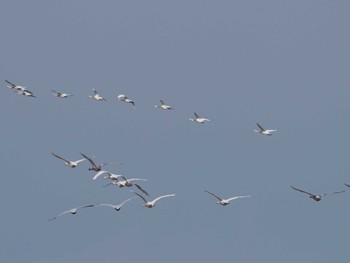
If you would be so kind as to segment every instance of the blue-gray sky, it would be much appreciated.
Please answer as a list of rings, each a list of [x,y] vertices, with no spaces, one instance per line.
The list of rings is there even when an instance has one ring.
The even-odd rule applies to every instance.
[[[350,22],[348,1],[305,0],[285,1],[59,1],[5,1],[0,4],[1,53],[0,64],[1,94],[0,98],[1,118],[0,159],[2,178],[0,189],[1,208],[0,249],[0,262],[140,262],[256,262],[303,262],[308,263],[347,262],[349,208],[350,192],[327,197],[318,203],[291,189],[291,185],[316,193],[330,192],[345,189],[344,182],[350,182],[349,170],[348,117],[350,109],[349,74],[350,63],[348,26]],[[127,189],[102,188],[106,182],[102,179],[93,181],[86,162],[72,170],[51,155],[51,150],[69,159],[79,159],[82,152],[95,157],[96,161],[124,162],[123,166],[109,165],[108,170],[130,177],[143,177],[149,180],[141,184],[153,197],[176,192],[176,197],[163,200],[153,209],[141,208],[141,200],[132,200],[118,213],[103,207],[79,211],[75,216],[67,215],[51,222],[47,219],[69,208],[90,203],[118,203],[133,195]],[[207,189],[224,197],[251,193],[252,198],[238,200],[225,207],[218,206],[215,199],[202,190]],[[11,92],[5,85],[5,79],[28,87],[37,95],[36,99],[23,97]],[[256,121],[277,131],[271,138],[254,133]],[[177,109],[169,113],[154,108],[160,98]],[[136,101],[136,109],[115,99],[121,92]],[[190,122],[194,111],[212,120],[202,125]],[[51,95],[51,89],[71,93],[75,96],[63,101]],[[97,102],[88,98],[96,88],[109,102]]]

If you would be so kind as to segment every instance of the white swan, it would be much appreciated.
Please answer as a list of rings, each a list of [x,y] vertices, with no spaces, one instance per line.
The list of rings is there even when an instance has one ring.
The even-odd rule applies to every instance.
[[[82,153],[81,154],[82,156],[89,161],[92,167],[88,169],[91,170],[98,172],[101,171],[103,166],[107,165],[109,163],[103,163],[99,165],[95,165],[97,164],[90,158]]]
[[[153,200],[154,201],[149,201],[147,200],[141,195],[135,192],[133,192],[137,195],[146,203],[142,206],[149,208],[150,208],[154,207],[156,202],[161,199],[163,198],[170,197],[176,196],[174,195],[176,194],[171,194],[160,196]]]
[[[227,199],[223,199],[219,197],[213,193],[206,190],[204,191],[210,194],[219,200],[217,203],[218,204],[225,206],[229,204],[230,202],[230,201],[241,198],[251,197],[251,195],[239,196],[235,196]]]
[[[273,132],[277,131],[278,130],[267,129],[269,130],[264,129],[259,123],[256,123],[259,128],[259,130],[254,130],[254,132],[261,133],[261,134],[271,136]]]
[[[94,99],[98,101],[103,101],[107,102],[107,100],[101,96],[99,94],[95,89],[93,89],[94,95],[89,96],[89,98]]]
[[[30,92],[27,88],[19,85],[17,85],[7,80],[4,81],[7,83],[7,87],[11,89],[15,92],[21,91],[23,92],[25,91]]]
[[[131,105],[135,106],[135,102],[126,96],[122,94],[121,94],[117,96],[117,99],[120,101],[124,101],[122,102],[133,104]]]
[[[84,205],[86,206],[81,206],[74,208],[68,209],[70,210],[65,211],[54,217],[48,220],[51,221],[65,214],[69,213],[74,215],[75,214],[76,214],[79,209],[87,208],[89,207],[93,207],[96,205]]]
[[[167,105],[162,101],[164,100],[159,100],[161,104],[162,105],[155,105],[154,107],[165,110],[174,110],[174,108],[170,107],[172,106]]]
[[[132,182],[135,181],[147,181],[147,179],[138,178],[134,178],[128,179],[121,175],[122,176],[114,177],[114,180],[110,183],[104,186],[105,187],[110,185],[114,185],[120,187],[120,188],[127,187],[131,187],[134,185],[142,192],[147,195],[149,195],[141,186],[135,183]],[[119,180],[118,178],[120,177],[124,179],[123,180]]]
[[[300,189],[296,188],[292,186],[290,187],[295,190],[306,194],[310,196],[309,197],[316,201],[320,201],[322,197],[328,195],[341,193],[345,192],[345,190],[341,191],[334,192],[327,194],[329,193],[319,194],[313,194]]]
[[[98,204],[94,205],[94,207],[99,206],[105,206],[113,208],[116,211],[120,211],[121,207],[126,203],[133,199],[137,198],[136,196],[131,198],[130,198],[117,205],[107,204]]]
[[[62,160],[65,161],[65,165],[67,165],[69,167],[73,168],[77,167],[79,163],[86,160],[85,158],[83,159],[82,159],[75,161],[70,161],[52,152],[50,153],[57,158]]]
[[[190,118],[188,119],[194,122],[196,122],[202,124],[206,121],[210,121],[210,120],[199,116],[195,111],[194,113],[195,117],[194,119]]]
[[[96,174],[95,175],[92,179],[95,180],[100,176],[105,173],[108,175],[103,178],[107,179],[114,180],[118,180],[116,179],[122,176],[122,175],[113,174],[107,171],[103,170],[100,171]]]
[[[30,91],[17,91],[16,93],[20,95],[22,95],[28,97],[32,97],[36,98],[36,96]]]
[[[71,94],[59,92],[52,90],[53,93],[52,94],[57,97],[62,98],[66,98],[74,95],[72,94]]]
[[[7,80],[4,81],[7,83],[7,87],[11,89],[16,93],[20,95],[26,96],[29,97],[37,97],[33,94],[34,93],[25,87],[17,85]]]
[[[114,180],[119,180],[117,179],[123,175],[112,174],[114,173],[107,172],[107,176],[104,177],[104,179],[109,179],[113,181]]]
[[[135,178],[127,179],[123,176],[119,176],[121,177],[125,180],[120,180],[117,178],[110,183],[104,186],[112,185],[110,184],[112,184],[117,186],[121,188],[126,187],[131,187],[133,185],[132,181],[147,181],[147,179],[139,178]]]

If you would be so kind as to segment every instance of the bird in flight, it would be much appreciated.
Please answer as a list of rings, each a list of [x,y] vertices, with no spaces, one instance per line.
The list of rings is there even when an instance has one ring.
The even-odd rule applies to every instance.
[[[108,204],[98,204],[94,205],[94,207],[99,206],[105,206],[113,208],[116,211],[120,211],[121,207],[126,203],[135,198],[137,198],[136,196],[131,198],[130,198],[126,200],[121,203],[116,205]]]
[[[72,208],[63,212],[58,215],[54,217],[49,219],[49,221],[51,221],[58,218],[59,217],[60,217],[65,214],[69,214],[68,213],[75,215],[76,214],[78,210],[85,208],[92,207],[96,206],[94,205],[83,205],[85,206],[81,206],[74,208]]]
[[[133,192],[137,195],[146,203],[142,205],[145,207],[150,208],[154,207],[156,202],[163,198],[170,197],[176,196],[174,195],[176,194],[171,194],[160,196],[155,199],[152,201],[148,201],[141,195],[135,192]]]
[[[17,85],[7,80],[4,81],[7,83],[7,87],[9,87],[13,91],[18,94],[21,95],[29,97],[37,97],[35,96],[34,95],[32,91],[31,91],[25,87]]]
[[[77,167],[79,163],[86,160],[86,158],[75,161],[70,161],[52,152],[50,153],[57,158],[62,160],[65,161],[65,165],[67,165],[69,167],[73,168]]]
[[[99,165],[96,165],[96,164],[92,159],[85,155],[86,154],[81,153],[82,156],[90,162],[91,166],[89,169],[90,170],[92,170],[98,172],[102,170],[102,167],[106,165],[107,164],[109,163],[103,163]],[[96,175],[95,176],[96,178]]]
[[[95,180],[100,176],[105,173],[108,175],[104,177],[104,179],[117,180],[117,178],[123,176],[121,175],[113,174],[109,172],[104,170],[101,170],[91,179]]]
[[[135,106],[135,102],[126,96],[122,94],[118,95],[117,98],[118,100],[123,102],[133,104],[131,105]]]
[[[173,110],[175,109],[170,106],[165,104],[163,100],[159,100],[161,104],[159,105],[155,105],[154,107],[165,110]]]
[[[296,188],[292,186],[290,187],[295,190],[306,194],[310,196],[309,197],[316,201],[320,201],[322,197],[328,195],[342,193],[346,191],[344,190],[330,193],[318,194],[313,194],[300,189]]]
[[[57,97],[62,98],[66,98],[74,95],[72,94],[71,94],[59,92],[52,90],[53,93],[52,94]]]
[[[94,95],[89,96],[89,98],[94,99],[98,101],[103,101],[107,102],[107,100],[101,96],[99,94],[95,89],[93,89]]]
[[[265,129],[258,123],[256,123],[259,128],[259,130],[254,130],[254,132],[259,133],[265,135],[271,136],[273,132],[278,131],[276,130],[269,129]]]
[[[218,199],[217,204],[219,204],[223,206],[229,205],[230,201],[241,198],[251,197],[251,195],[239,196],[235,196],[227,199],[223,199],[213,193],[206,190],[204,191],[206,192]]]
[[[142,192],[147,195],[150,195],[138,184],[132,182],[135,181],[147,181],[147,179],[138,178],[134,178],[128,179],[124,176],[120,175],[122,176],[114,177],[112,178],[114,178],[112,182],[104,186],[105,187],[111,185],[115,185],[121,188],[126,187],[131,187],[134,185]],[[124,179],[123,180],[119,180],[118,178],[120,177]]]
[[[190,118],[188,119],[194,122],[196,122],[202,124],[206,121],[210,121],[210,120],[199,116],[195,111],[194,113],[195,117],[194,119]]]

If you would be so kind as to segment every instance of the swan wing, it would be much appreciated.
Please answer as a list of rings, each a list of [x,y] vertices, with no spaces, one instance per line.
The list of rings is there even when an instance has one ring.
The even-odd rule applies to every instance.
[[[138,189],[146,195],[149,195],[140,185],[136,184],[134,184]]]
[[[81,153],[82,156],[89,161],[93,168],[94,166],[96,169],[97,166],[93,160],[87,156],[85,154]]]
[[[292,186],[291,187],[291,188],[297,191],[310,195],[310,196],[314,196],[314,194],[312,194],[303,190],[296,188]]]
[[[68,163],[70,163],[70,161],[52,152],[50,153],[57,158],[62,160]]]
[[[155,204],[157,201],[163,198],[175,196],[175,194],[170,194],[166,195],[160,196],[158,198],[154,199],[151,203]]]
[[[216,198],[220,201],[222,200],[224,200],[213,193],[208,191],[209,190],[203,190],[206,192],[210,194]]]
[[[105,173],[107,173],[107,171],[103,170],[102,170],[97,173],[96,174],[92,179],[95,180],[101,175]]]
[[[261,131],[265,131],[265,129],[258,123],[256,123],[259,128]]]
[[[14,87],[18,86],[13,83],[7,80],[4,81],[9,84],[12,88],[16,88]]]
[[[228,202],[229,202],[236,199],[242,198],[251,197],[251,195],[247,195],[245,196],[238,196],[232,197],[228,199],[225,200]]]
[[[144,202],[147,203],[149,202],[141,195],[136,192],[133,192],[142,199],[143,199]]]
[[[131,198],[130,198],[124,201],[115,207],[117,207],[117,209],[119,209],[126,203],[133,199],[138,198],[136,196]]]

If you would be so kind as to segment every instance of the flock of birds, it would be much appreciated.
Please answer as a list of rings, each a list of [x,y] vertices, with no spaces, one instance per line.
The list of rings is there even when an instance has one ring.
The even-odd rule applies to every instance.
[[[97,204],[89,204],[69,209],[48,220],[51,221],[60,217],[66,214],[76,214],[79,209],[90,208],[102,206],[111,208],[119,212],[123,206],[130,201],[139,197],[143,202],[143,206],[149,208],[153,208],[159,200],[170,197],[174,197],[176,194],[170,194],[162,195],[150,201],[145,197],[150,195],[140,184],[134,182],[147,181],[147,179],[141,178],[126,178],[125,176],[112,173],[102,168],[109,163],[96,164],[93,159],[82,153],[81,154],[82,158],[75,161],[71,161],[53,152],[50,152],[53,156],[63,161],[65,165],[71,168],[76,168],[81,162],[88,161],[91,166],[89,170],[97,173],[91,178],[94,180],[98,179],[101,175],[105,175],[104,179],[111,181],[103,187],[114,185],[120,188],[130,188],[135,187],[134,190],[129,190],[136,195],[118,204],[109,204],[105,203]],[[36,97],[33,92],[26,88],[26,87],[15,84],[7,80],[5,80],[7,87],[17,94],[29,97]],[[224,206],[228,205],[232,201],[238,199],[251,197],[251,195],[234,196],[226,199],[222,198],[215,194],[207,190],[203,190],[218,200],[217,204]],[[304,190],[291,186],[293,190],[306,194],[315,201],[320,201],[323,196],[344,193],[344,190],[329,193],[317,194],[313,194]],[[266,129],[258,123],[256,123],[258,129],[252,131],[263,135],[270,136],[278,130],[274,129]],[[187,118],[191,121],[201,124],[211,120],[200,116],[194,111],[194,118]],[[105,98],[100,95],[96,89],[93,89],[93,95],[88,96],[88,97],[97,101],[101,101],[108,102]],[[135,102],[131,99],[124,95],[121,94],[117,96],[117,100],[130,104],[135,107]],[[174,108],[164,103],[164,100],[159,100],[161,105],[156,105],[153,107],[165,110],[174,110]],[[52,90],[52,95],[53,95],[59,98],[67,98],[74,95]],[[346,187],[350,188],[350,184],[344,183]]]

